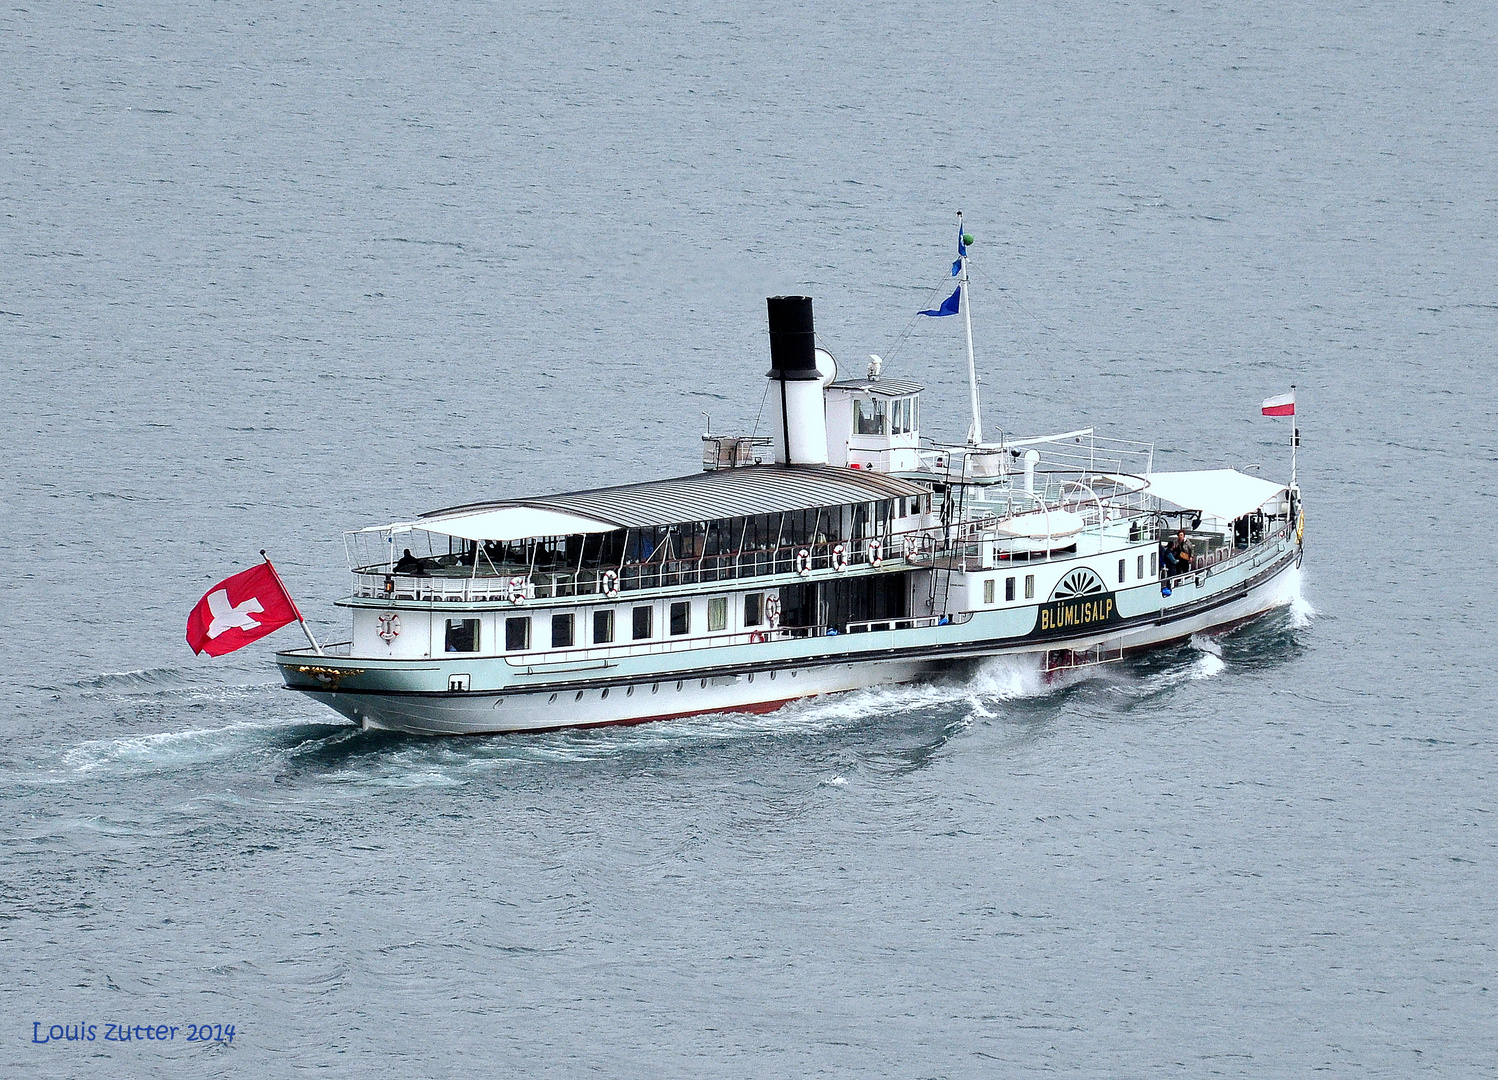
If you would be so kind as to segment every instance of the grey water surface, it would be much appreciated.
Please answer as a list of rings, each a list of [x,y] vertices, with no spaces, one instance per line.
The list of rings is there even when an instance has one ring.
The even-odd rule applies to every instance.
[[[6,563],[0,586],[0,1072],[4,1076],[1242,1077],[1498,1076],[1493,598],[1498,297],[1498,16],[1485,4],[896,4],[143,3],[29,4],[0,11],[0,302]],[[214,662],[189,653],[182,627],[206,587],[269,551],[323,638],[344,635],[342,532],[454,503],[692,472],[702,426],[751,429],[765,391],[765,295],[812,294],[821,337],[851,372],[880,352],[887,374],[926,383],[925,432],[954,439],[966,432],[961,320],[911,320],[941,296],[959,207],[975,235],[973,321],[989,430],[1026,434],[1080,427],[1153,442],[1167,467],[1250,466],[1287,479],[1288,423],[1258,416],[1259,400],[1298,384],[1308,549],[1299,602],[1244,629],[1058,683],[998,662],[938,683],[796,704],[776,714],[529,737],[425,740],[362,732],[278,688],[268,642]],[[107,1024],[177,1026],[166,1040],[106,1041]],[[188,1024],[234,1025],[234,1041],[187,1042]],[[43,1042],[51,1025],[95,1025],[96,1040]]]

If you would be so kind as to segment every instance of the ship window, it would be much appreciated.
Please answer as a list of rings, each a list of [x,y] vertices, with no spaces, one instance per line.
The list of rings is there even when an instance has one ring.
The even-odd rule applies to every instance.
[[[479,629],[480,619],[476,619],[446,620],[445,647],[446,652],[475,652],[479,650],[480,633]]]
[[[748,627],[759,626],[763,621],[763,593],[751,593],[744,596],[744,625]]]
[[[708,632],[721,631],[726,628],[727,616],[727,597],[715,597],[708,600]]]
[[[523,651],[530,648],[530,617],[513,617],[505,619],[506,651]]]
[[[1126,576],[1126,559],[1118,559],[1118,579],[1119,583],[1124,583]]]
[[[571,613],[553,615],[551,619],[551,648],[564,648],[572,646],[574,641],[573,622],[573,617]]]
[[[1012,576],[1006,578],[1005,583],[1005,601],[1014,601],[1016,594],[1016,578]]]
[[[690,601],[671,603],[669,613],[669,629],[671,635],[684,635],[690,632]]]
[[[888,434],[888,417],[885,400],[880,399],[868,400],[856,399],[855,433],[862,435],[881,435]]]
[[[632,621],[632,634],[633,640],[640,640],[649,639],[653,633],[653,609],[647,606],[633,608]]]
[[[896,434],[908,434],[914,429],[915,398],[899,398],[894,401],[892,431]]]
[[[1140,554],[1137,558],[1136,573],[1136,579],[1144,579],[1144,555]]]
[[[615,615],[612,609],[596,610],[593,615],[593,643],[611,643],[614,639],[614,631]]]
[[[1035,594],[1035,575],[1031,574],[1025,576],[1025,598],[1028,599],[1034,598]]]
[[[1150,574],[1152,578],[1158,576],[1157,561],[1157,552],[1152,551],[1150,554]]]
[[[983,584],[983,600],[984,604],[993,604],[995,601],[995,580],[990,578],[985,580]]]

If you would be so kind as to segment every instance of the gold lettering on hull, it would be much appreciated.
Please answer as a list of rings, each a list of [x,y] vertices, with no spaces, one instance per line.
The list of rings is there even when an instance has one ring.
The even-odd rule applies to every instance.
[[[1041,633],[1074,628],[1083,628],[1112,621],[1115,617],[1116,611],[1113,594],[1106,595],[1084,600],[1072,600],[1051,602],[1040,608],[1037,630]]]

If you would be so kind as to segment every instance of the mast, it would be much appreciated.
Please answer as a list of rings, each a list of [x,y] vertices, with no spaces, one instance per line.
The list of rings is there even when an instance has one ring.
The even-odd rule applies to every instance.
[[[970,288],[967,257],[966,236],[963,230],[963,215],[959,209],[957,216],[959,231],[959,241],[958,245],[960,269],[959,286],[961,293],[961,307],[965,322],[967,361],[970,390],[971,424],[968,440],[970,445],[981,445],[982,435],[978,388],[974,356],[970,307]]]
[[[1291,486],[1295,487],[1297,483],[1296,466],[1296,452],[1300,442],[1300,434],[1298,428],[1298,415],[1292,411],[1291,418],[1292,422],[1291,453]],[[1291,384],[1291,395],[1293,400],[1296,388],[1294,384]]]

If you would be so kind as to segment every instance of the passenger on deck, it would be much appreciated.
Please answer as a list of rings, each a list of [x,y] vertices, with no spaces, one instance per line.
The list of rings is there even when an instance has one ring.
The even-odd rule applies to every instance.
[[[1190,572],[1193,555],[1193,550],[1184,528],[1179,528],[1175,537],[1166,547],[1164,553],[1164,561],[1167,571],[1167,576],[1173,576]]]
[[[428,573],[421,561],[413,555],[410,549],[405,549],[402,558],[395,563],[394,572],[415,576],[423,576]]]

